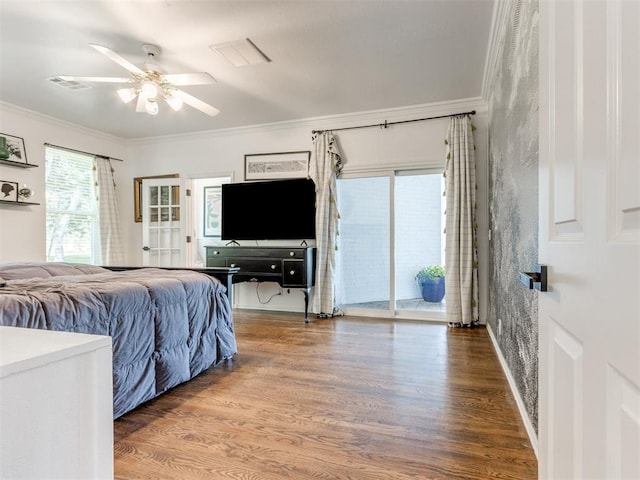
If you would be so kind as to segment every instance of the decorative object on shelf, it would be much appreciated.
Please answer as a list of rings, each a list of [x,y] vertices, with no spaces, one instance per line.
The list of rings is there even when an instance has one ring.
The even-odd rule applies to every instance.
[[[442,301],[445,295],[445,268],[439,265],[429,266],[423,268],[417,273],[415,278],[420,288],[423,299],[427,302],[438,303]]]
[[[23,138],[0,133],[0,159],[4,159],[12,162],[27,163],[27,159],[25,146]],[[6,157],[4,154],[4,149],[9,153]]]
[[[0,200],[11,202],[18,202],[18,183],[16,182],[4,181],[0,180]]]
[[[222,192],[221,186],[208,186],[204,188],[204,211],[203,218],[204,216],[203,237],[221,237],[221,214]]]
[[[2,136],[0,136],[0,158],[3,159],[7,159],[11,156],[11,152],[7,149],[6,138]]]
[[[18,201],[24,201],[30,198],[34,195],[34,191],[25,184],[24,184],[19,188],[18,193]]]
[[[271,153],[257,154],[245,154],[245,180],[285,179],[286,178],[303,178],[308,177],[311,151],[296,151],[292,152]]]
[[[161,175],[141,177],[135,177],[133,181],[134,181],[134,222],[142,222],[142,182],[144,179],[167,178],[179,178],[179,174],[169,174],[165,175]]]

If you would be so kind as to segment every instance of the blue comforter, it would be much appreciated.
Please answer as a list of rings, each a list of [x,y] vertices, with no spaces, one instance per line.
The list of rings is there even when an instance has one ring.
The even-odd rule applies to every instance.
[[[216,278],[186,270],[166,270],[150,268],[120,272],[113,272],[94,266],[71,266],[75,271],[68,271],[65,264],[43,264],[53,265],[54,275],[25,279],[15,275],[15,269],[0,267],[0,280],[7,284],[0,288],[0,325],[78,332],[111,336],[113,348],[113,373],[114,419],[142,403],[191,378],[237,353],[234,327],[225,287]]]

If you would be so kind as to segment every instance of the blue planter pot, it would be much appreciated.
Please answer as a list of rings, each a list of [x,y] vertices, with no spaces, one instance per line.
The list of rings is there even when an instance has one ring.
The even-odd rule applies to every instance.
[[[438,303],[442,301],[445,295],[445,277],[439,277],[433,280],[427,279],[422,280],[421,291],[423,299],[427,302]]]

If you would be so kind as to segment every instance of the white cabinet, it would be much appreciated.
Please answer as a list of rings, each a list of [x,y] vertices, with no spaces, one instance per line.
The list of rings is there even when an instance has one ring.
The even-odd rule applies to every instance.
[[[113,410],[111,337],[103,336],[12,327],[0,327],[0,479],[83,479],[113,479]]]

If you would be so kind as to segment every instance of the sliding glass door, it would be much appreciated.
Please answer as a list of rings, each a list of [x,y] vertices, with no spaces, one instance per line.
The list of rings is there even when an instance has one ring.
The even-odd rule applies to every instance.
[[[340,234],[338,238],[336,297],[339,308],[349,314],[444,320],[445,299],[424,298],[416,274],[425,267],[444,265],[444,223],[442,173],[438,171],[396,171],[380,173],[373,175],[345,176],[338,180],[338,200],[340,215]]]
[[[444,205],[442,172],[438,171],[433,173],[396,172],[394,194],[395,217],[394,227],[395,237],[395,273],[396,313],[400,316],[444,320],[445,298],[440,296],[430,296],[429,286],[423,287],[424,281],[415,277],[421,270],[444,266]]]
[[[390,315],[391,296],[390,253],[391,240],[390,195],[391,187],[388,176],[376,176],[378,177],[342,178],[338,180],[338,206],[340,214],[338,244],[336,255],[337,270],[336,297],[338,307],[343,310],[347,309],[372,310],[371,315]]]

